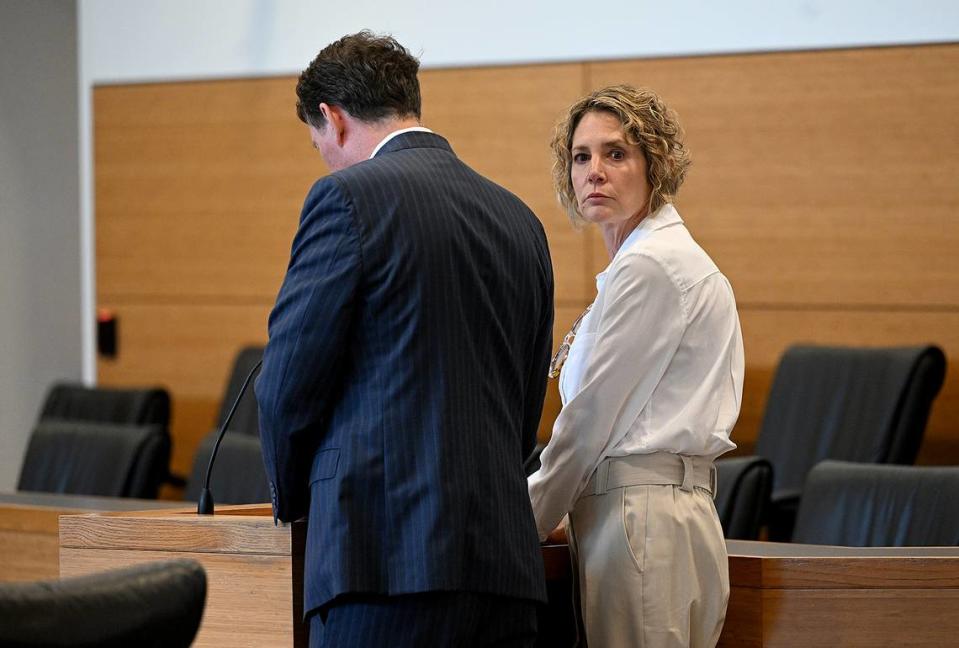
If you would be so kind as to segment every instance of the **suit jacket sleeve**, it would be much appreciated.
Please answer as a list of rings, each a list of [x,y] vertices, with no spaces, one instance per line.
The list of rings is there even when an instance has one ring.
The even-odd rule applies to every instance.
[[[269,341],[264,353],[263,366],[256,385],[264,463],[271,487],[275,517],[286,521],[306,515],[309,502],[309,475],[314,453],[322,441],[332,400],[338,392],[338,369],[349,346],[348,339],[360,272],[360,247],[349,199],[332,176],[316,182],[305,202],[298,230],[293,242],[290,261],[285,278],[269,320]]]
[[[523,456],[524,460],[531,454],[537,443],[537,434],[547,387],[549,365],[552,348],[552,333],[554,313],[552,273],[548,264],[545,270],[549,286],[548,291],[549,299],[543,310],[543,315],[538,327],[534,344],[534,353],[527,382],[523,428]]]

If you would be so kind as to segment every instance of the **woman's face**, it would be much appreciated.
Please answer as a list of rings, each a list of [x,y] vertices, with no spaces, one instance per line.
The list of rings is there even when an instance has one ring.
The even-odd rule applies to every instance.
[[[640,146],[628,143],[618,117],[606,111],[590,111],[582,117],[573,134],[571,156],[571,179],[581,214],[588,222],[604,225],[630,224],[634,227],[646,215],[651,191],[647,177],[647,162]]]

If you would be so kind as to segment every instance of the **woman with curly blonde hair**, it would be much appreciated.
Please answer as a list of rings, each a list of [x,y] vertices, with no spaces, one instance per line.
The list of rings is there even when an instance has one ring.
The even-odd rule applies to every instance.
[[[568,514],[565,530],[575,559],[581,610],[588,645],[608,648],[623,646],[715,646],[722,628],[729,590],[725,543],[713,500],[716,457],[736,447],[728,437],[740,410],[744,367],[743,345],[734,296],[728,280],[691,236],[673,203],[690,163],[676,116],[655,93],[619,84],[596,91],[575,103],[557,127],[552,145],[555,158],[554,180],[559,197],[574,224],[591,223],[599,229],[611,260],[597,279],[597,297],[572,327],[551,366],[551,376],[559,376],[563,407],[554,425],[551,440],[541,455],[542,468],[528,479],[530,495],[541,539],[545,539]]]

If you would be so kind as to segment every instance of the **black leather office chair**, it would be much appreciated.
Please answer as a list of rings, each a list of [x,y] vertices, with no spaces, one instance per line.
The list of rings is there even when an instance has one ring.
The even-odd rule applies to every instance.
[[[153,464],[137,468],[136,474],[145,480],[145,486],[132,486],[129,490],[138,494],[129,497],[156,497],[160,482],[168,481],[183,486],[183,479],[170,474],[170,454],[172,443],[170,436],[170,393],[159,387],[135,388],[89,387],[78,384],[62,382],[52,385],[41,408],[37,427],[55,423],[75,423],[79,430],[90,429],[86,424],[105,430],[137,429],[149,426],[160,435],[151,439],[150,447],[142,456],[150,458]],[[39,475],[30,479],[47,479]],[[20,476],[27,474],[24,468]]]
[[[922,467],[866,464],[832,461],[826,461],[816,465],[809,473],[800,505],[793,538],[794,542],[851,546],[959,546],[959,467]]]
[[[769,521],[770,540],[789,541],[804,480],[812,466],[826,458],[871,463],[910,464],[914,462],[922,438],[932,402],[942,385],[945,372],[945,356],[936,346],[892,348],[856,348],[795,346],[788,349],[780,362],[769,396],[755,452],[770,461],[774,469]]]
[[[216,465],[211,478],[211,491],[217,503],[233,504],[270,502],[269,484],[265,472],[259,440],[258,411],[254,390],[250,384],[239,403],[218,451]],[[194,501],[198,500],[205,481],[206,471],[217,435],[251,370],[262,359],[264,348],[260,346],[249,346],[240,350],[234,361],[221,404],[216,426],[201,442],[194,456],[193,468],[187,484],[185,499]]]
[[[71,383],[55,383],[50,389],[40,412],[39,421],[49,420],[111,423],[141,425],[153,424],[168,428],[170,419],[171,403],[169,393],[163,388],[140,388],[132,389],[92,387]]]
[[[21,469],[18,485],[18,490],[105,496],[144,498],[156,498],[159,487],[166,474],[170,451],[169,435],[160,425],[131,425],[50,420],[39,422],[31,436]]]
[[[216,467],[212,476],[211,489],[218,503],[230,503],[234,504],[270,502],[268,483],[265,492],[259,482],[266,480],[259,445],[258,408],[252,383],[243,395],[232,418],[229,431],[220,446]],[[196,502],[205,481],[206,470],[218,430],[222,427],[249,373],[262,358],[264,346],[249,346],[241,349],[236,356],[228,378],[213,431],[203,438],[195,453],[192,471],[185,483],[185,499]]]
[[[728,458],[717,462],[717,492],[715,498],[715,503],[726,539],[757,540],[764,522],[772,485],[772,466],[769,461],[757,456]]]
[[[219,449],[215,468],[211,477],[211,491],[217,504],[234,504],[267,503],[271,501],[269,485],[264,466],[259,437],[245,434],[236,434],[232,429],[224,437]],[[197,501],[204,484],[207,469],[217,433],[213,431],[204,438],[195,454],[192,472],[188,482],[185,498],[191,501]]]
[[[193,560],[174,560],[147,564],[85,576],[52,581],[25,583],[0,583],[0,645],[25,648],[58,646],[63,647],[139,647],[176,648],[190,646],[198,630],[204,609],[207,585],[204,569]]]

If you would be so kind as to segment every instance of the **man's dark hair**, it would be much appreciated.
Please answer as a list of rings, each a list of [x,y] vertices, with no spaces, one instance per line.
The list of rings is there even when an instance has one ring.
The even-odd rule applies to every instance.
[[[316,128],[325,127],[325,120],[319,109],[320,102],[344,109],[353,117],[368,122],[375,122],[387,117],[420,117],[421,99],[417,76],[419,61],[391,36],[378,36],[367,30],[346,36],[325,47],[301,74],[297,86],[297,115],[303,122]]]

